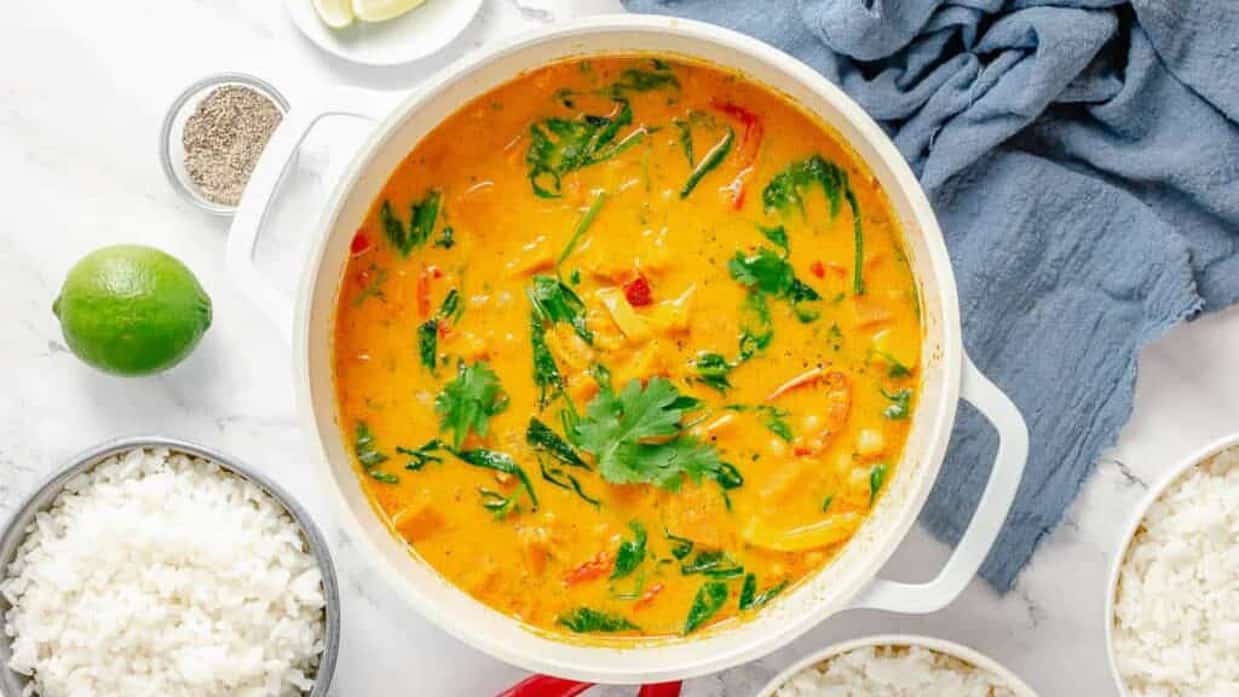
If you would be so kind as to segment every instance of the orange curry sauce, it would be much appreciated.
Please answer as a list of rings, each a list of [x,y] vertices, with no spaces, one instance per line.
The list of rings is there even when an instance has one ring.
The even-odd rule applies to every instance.
[[[616,56],[564,62],[530,72],[468,104],[427,135],[395,171],[359,228],[337,307],[334,356],[340,430],[357,456],[358,475],[379,513],[424,561],[483,603],[540,629],[588,636],[641,637],[689,634],[749,614],[824,564],[850,539],[896,471],[918,389],[921,330],[916,289],[891,208],[871,173],[831,131],[775,92],[707,65],[645,56]]]

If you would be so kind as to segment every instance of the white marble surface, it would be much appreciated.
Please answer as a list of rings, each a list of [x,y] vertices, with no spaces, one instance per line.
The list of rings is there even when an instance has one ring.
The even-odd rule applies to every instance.
[[[498,37],[565,17],[619,9],[617,0],[490,0],[469,30],[442,54],[412,66],[379,70],[354,68],[320,53],[295,32],[278,0],[150,0],[141,3],[15,0],[0,27],[0,199],[6,214],[0,225],[0,358],[5,375],[0,392],[0,509],[7,512],[37,481],[77,450],[120,434],[161,433],[206,442],[261,467],[292,490],[314,512],[324,511],[308,449],[294,422],[288,354],[267,321],[231,285],[223,265],[223,223],[179,200],[164,179],[156,157],[157,131],[166,106],[185,85],[204,74],[227,69],[250,71],[272,80],[295,101],[320,84],[357,84],[380,89],[406,89],[443,64]],[[954,605],[929,617],[902,617],[873,612],[846,612],[764,661],[689,683],[687,696],[748,696],[775,671],[802,655],[836,639],[888,631],[923,633],[961,641],[988,653],[1023,676],[1044,695],[1115,696],[1106,667],[1102,613],[1106,576],[1118,531],[1150,480],[1190,449],[1236,428],[1239,382],[1231,357],[1239,354],[1239,313],[1229,312],[1175,330],[1143,354],[1134,417],[1060,527],[1050,534],[1013,592],[1002,598],[976,581]],[[94,373],[66,352],[49,307],[64,273],[77,258],[98,246],[118,242],[150,243],[181,257],[199,276],[215,302],[216,321],[198,351],[180,367],[155,379],[125,380]],[[344,696],[488,695],[519,678],[522,673],[465,647],[393,600],[336,528],[320,515],[336,556],[344,592],[345,635],[334,695]],[[274,230],[262,244],[261,262],[284,288],[291,290],[307,239],[303,236],[334,175],[365,126],[338,121],[315,132],[283,192]],[[918,531],[906,541],[888,571],[906,579],[928,577],[946,551]],[[610,688],[590,694],[631,695],[632,689]]]

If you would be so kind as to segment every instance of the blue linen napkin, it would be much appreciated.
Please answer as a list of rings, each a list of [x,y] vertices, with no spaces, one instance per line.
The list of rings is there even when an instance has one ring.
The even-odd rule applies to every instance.
[[[798,57],[841,86],[882,124],[919,176],[940,219],[960,287],[965,343],[974,361],[1014,399],[1029,423],[1033,449],[1016,505],[981,573],[999,592],[1009,589],[1041,539],[1058,523],[1103,449],[1112,444],[1131,411],[1137,352],[1175,323],[1239,299],[1239,1],[1222,0],[624,0],[627,9],[702,19],[754,35]],[[938,538],[954,543],[966,526],[989,470],[997,438],[983,419],[966,406],[958,418],[947,460],[921,519]]]

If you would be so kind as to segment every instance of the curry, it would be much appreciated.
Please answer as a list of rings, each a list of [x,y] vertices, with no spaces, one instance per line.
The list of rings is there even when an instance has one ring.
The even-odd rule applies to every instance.
[[[481,602],[543,631],[625,639],[692,634],[751,614],[830,561],[862,524],[896,472],[918,394],[921,330],[917,291],[892,209],[872,174],[829,128],[767,88],[702,63],[630,55],[561,62],[530,72],[476,99],[429,133],[394,172],[357,231],[338,302],[334,350],[339,423],[376,510],[421,559]]]

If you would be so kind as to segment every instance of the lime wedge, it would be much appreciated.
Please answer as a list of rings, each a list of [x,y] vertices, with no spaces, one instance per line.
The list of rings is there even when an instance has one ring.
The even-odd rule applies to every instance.
[[[351,0],[312,0],[314,8],[320,18],[325,24],[334,29],[340,29],[348,26],[355,20]]]
[[[360,20],[368,22],[379,22],[389,20],[404,14],[423,4],[426,0],[352,0],[352,11]]]

